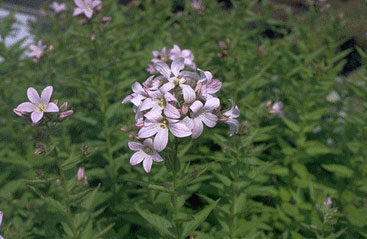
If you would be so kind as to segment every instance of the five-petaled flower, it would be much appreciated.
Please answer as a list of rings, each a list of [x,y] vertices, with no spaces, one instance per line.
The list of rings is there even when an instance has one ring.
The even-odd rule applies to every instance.
[[[56,12],[56,13],[60,13],[60,12],[68,10],[67,9],[67,7],[65,3],[62,3],[54,2],[48,6]]]
[[[239,131],[240,126],[239,123],[236,118],[237,118],[240,116],[240,112],[237,105],[235,105],[234,101],[230,99],[229,100],[231,103],[231,109],[223,113],[223,115],[225,118],[224,122],[229,125],[230,129],[230,136],[234,136],[233,135],[238,133]]]
[[[128,143],[129,148],[134,151],[137,151],[131,156],[130,160],[130,164],[132,165],[136,165],[142,162],[143,160],[143,167],[146,172],[149,173],[151,169],[153,161],[158,162],[162,162],[163,160],[156,150],[153,145],[152,139],[148,138],[143,141],[143,143],[131,142]]]
[[[87,18],[91,18],[93,14],[93,9],[102,3],[100,0],[74,0],[74,2],[77,6],[78,7],[74,9],[73,16],[79,15],[83,13]]]
[[[28,88],[27,93],[28,98],[30,102],[24,102],[17,106],[15,110],[22,113],[23,114],[27,113],[31,113],[31,119],[34,124],[37,124],[42,118],[45,112],[58,112],[59,110],[58,106],[54,103],[50,101],[51,96],[53,91],[53,87],[51,86],[47,86],[42,92],[40,97],[37,91],[33,88],[32,87]]]
[[[41,57],[43,54],[46,47],[47,46],[42,44],[42,40],[39,40],[37,45],[33,44],[32,43],[29,47],[31,50],[30,54],[28,55],[32,57],[33,56],[37,58],[37,59],[41,58]]]

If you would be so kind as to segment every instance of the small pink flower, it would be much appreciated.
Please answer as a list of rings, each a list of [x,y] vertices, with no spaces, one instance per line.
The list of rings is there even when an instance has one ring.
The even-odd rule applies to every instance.
[[[170,54],[170,59],[173,61],[179,58],[184,58],[184,64],[194,69],[196,69],[196,65],[194,62],[194,57],[191,51],[191,50],[186,49],[182,50],[180,48],[178,45],[174,45],[173,49],[171,49]]]
[[[87,18],[91,18],[93,14],[93,9],[102,3],[100,0],[74,0],[74,2],[77,6],[78,7],[74,9],[73,16],[79,15],[83,13]]]
[[[190,6],[196,10],[202,10],[203,8],[202,4],[202,0],[192,0],[191,4],[192,5]]]
[[[82,181],[84,179],[85,175],[85,168],[84,167],[80,167],[78,170],[77,175],[77,179],[78,181]]]
[[[53,51],[54,49],[54,45],[51,44],[48,49],[49,51]]]
[[[278,101],[274,102],[269,111],[270,114],[280,114],[282,112],[283,104],[281,101]]]
[[[93,33],[90,38],[92,42],[93,41],[97,38],[96,37],[95,34]]]
[[[56,13],[60,13],[60,12],[68,10],[67,9],[67,7],[65,3],[62,3],[54,2],[48,6],[56,12]]]
[[[113,19],[109,16],[104,16],[103,18],[102,16],[102,21],[107,22],[109,22]]]
[[[32,87],[28,88],[27,93],[28,98],[31,102],[25,102],[17,106],[18,107],[14,110],[21,112],[23,114],[27,113],[31,113],[31,118],[33,123],[36,124],[42,119],[44,113],[47,112],[59,112],[59,110],[58,106],[54,103],[50,102],[50,99],[53,91],[53,87],[51,86],[47,86],[42,92],[40,97],[37,91],[33,88]]]
[[[330,207],[332,206],[332,201],[330,197],[329,197],[324,201],[324,205]]]
[[[33,56],[37,58],[38,59],[43,55],[44,51],[44,50],[46,47],[46,45],[42,45],[42,40],[39,40],[37,45],[31,44],[29,48],[31,49],[31,53],[28,55],[32,57]]]
[[[170,53],[171,52],[167,50],[166,47],[164,47],[160,50],[162,51],[158,51],[156,50],[152,51],[152,55],[155,57],[151,60],[152,63],[156,63],[160,61],[167,62],[169,59]]]
[[[130,160],[130,164],[134,166],[142,162],[143,162],[143,167],[146,172],[149,173],[151,169],[153,161],[158,162],[162,162],[163,160],[156,150],[155,149],[153,145],[153,142],[151,138],[149,138],[144,140],[143,144],[135,142],[129,142],[128,145],[131,150],[136,151],[131,157]]]

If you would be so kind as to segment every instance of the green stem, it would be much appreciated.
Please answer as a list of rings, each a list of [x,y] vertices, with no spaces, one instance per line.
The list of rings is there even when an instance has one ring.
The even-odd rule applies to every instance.
[[[238,196],[237,194],[238,194],[237,190],[239,179],[239,155],[238,142],[234,142],[234,144],[236,148],[236,153],[234,169],[232,170],[234,173],[232,182],[231,187],[231,197],[230,216],[229,233],[229,237],[230,239],[234,238],[234,230],[235,224],[234,226],[236,214],[235,211],[235,202]]]
[[[74,218],[72,213],[71,210],[71,201],[67,188],[66,182],[66,178],[63,170],[61,164],[61,159],[59,158],[59,154],[58,152],[59,150],[57,146],[56,146],[54,150],[58,169],[61,180],[61,184],[63,189],[64,196],[64,200],[66,207],[66,209],[67,217],[70,223],[71,229],[73,234],[73,238],[77,239],[78,238],[78,234],[77,227],[75,224]]]
[[[181,239],[180,230],[178,220],[178,209],[179,211],[178,204],[178,181],[179,167],[176,165],[179,165],[178,152],[178,140],[175,140],[174,145],[174,158],[172,174],[173,176],[173,190],[171,198],[172,203],[173,207],[173,218],[175,227],[176,239]]]

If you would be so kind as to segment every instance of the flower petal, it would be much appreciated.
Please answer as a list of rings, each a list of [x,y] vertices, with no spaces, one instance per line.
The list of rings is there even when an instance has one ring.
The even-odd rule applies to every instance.
[[[194,102],[190,107],[190,108],[195,115],[203,106],[203,103],[197,100],[197,101]]]
[[[185,103],[190,103],[194,101],[196,97],[195,91],[191,88],[191,86],[185,84],[181,84],[180,86],[182,90],[183,95]]]
[[[137,151],[143,148],[143,145],[141,143],[133,142],[128,142],[128,146],[131,150],[136,151]]]
[[[144,145],[149,147],[153,149],[154,149],[153,145],[153,141],[152,138],[149,138],[145,139],[143,143]]]
[[[219,107],[220,103],[219,99],[214,97],[209,99],[205,102],[204,109],[206,112],[210,112]]]
[[[148,158],[147,156],[143,162],[143,167],[146,172],[149,173],[151,170],[152,165],[153,161],[151,156],[148,156]]]
[[[54,103],[50,102],[52,103],[49,103],[45,112],[59,112],[59,110],[58,106]]]
[[[3,214],[2,210],[1,212],[0,210],[0,226],[2,224]]]
[[[16,109],[22,112],[33,112],[35,109],[35,105],[29,102],[23,102],[25,103],[20,103],[22,104],[18,105]]]
[[[83,9],[79,8],[75,8],[73,12],[73,16],[80,15],[82,12],[83,14]]]
[[[192,134],[192,138],[197,138],[202,134],[203,130],[203,124],[200,119],[193,119],[193,125]]]
[[[168,129],[166,128],[159,128],[158,132],[155,137],[154,140],[154,146],[155,150],[160,151],[162,151],[167,146],[168,140]]]
[[[138,135],[139,138],[147,138],[152,136],[156,134],[158,131],[160,127],[159,128],[159,124],[155,123],[150,123],[148,124],[147,124],[139,130]]]
[[[162,118],[162,108],[158,107],[160,106],[155,106],[154,108],[144,115],[146,118],[150,120],[156,122],[154,121],[158,121],[158,119]]]
[[[184,68],[184,58],[179,58],[175,60],[174,60],[171,65],[171,70],[174,75],[175,76],[177,77],[182,69]]]
[[[133,165],[133,166],[138,164],[143,161],[146,155],[145,153],[141,151],[139,151],[135,152],[131,157],[130,160],[130,164]]]
[[[42,112],[33,111],[31,115],[31,119],[34,124],[38,123],[42,118],[44,113]]]
[[[230,129],[230,136],[234,136],[233,135],[238,133],[239,131],[240,126],[238,121],[235,119],[231,118],[229,119],[225,122],[225,123],[229,125]]]
[[[42,102],[47,103],[49,102],[53,91],[53,87],[52,86],[48,86],[42,91],[41,96],[41,98]]]
[[[140,106],[139,110],[142,111],[144,111],[152,108],[158,104],[150,98],[146,98],[142,103]]]
[[[166,78],[170,78],[171,72],[171,71],[167,64],[163,62],[158,62],[154,64],[155,69],[159,72]]]
[[[31,102],[35,104],[41,103],[40,102],[40,98],[38,92],[33,88],[31,87],[27,89],[27,94],[28,98],[30,101]]]
[[[171,104],[166,104],[166,108],[165,106],[164,111],[165,116],[169,117],[170,118],[176,119],[180,118],[180,113],[176,107],[175,107]]]
[[[85,4],[83,0],[74,0],[74,3],[80,8],[84,8],[85,6]]]
[[[89,9],[83,9],[83,11],[85,15],[87,18],[91,18],[93,14],[93,10]]]
[[[92,6],[93,8],[101,4],[102,2],[99,0],[95,0],[92,2]]]
[[[202,115],[204,116],[202,117],[201,118],[202,122],[207,126],[212,128],[213,127],[215,126],[218,119],[219,118],[215,115],[211,113],[206,113]]]
[[[152,157],[153,161],[158,162],[162,162],[163,160],[160,155],[156,152],[152,155]]]
[[[134,82],[133,86],[132,84],[132,89],[134,93],[144,93],[144,89],[143,88],[139,82]]]
[[[169,91],[175,87],[175,86],[172,82],[169,82],[165,83],[162,87],[161,85],[160,91],[164,92],[165,93]]]
[[[192,133],[190,129],[188,128],[186,124],[179,122],[177,123],[169,124],[169,128],[172,134],[177,137],[181,138],[182,137],[186,137],[191,135]]]

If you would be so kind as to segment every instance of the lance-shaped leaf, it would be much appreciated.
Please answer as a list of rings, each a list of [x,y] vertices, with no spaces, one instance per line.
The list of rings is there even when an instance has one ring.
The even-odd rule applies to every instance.
[[[136,209],[138,213],[154,227],[157,231],[163,235],[168,235],[174,237],[176,236],[170,231],[174,229],[173,228],[171,222],[170,222],[164,218],[155,214],[153,214],[146,210],[144,210],[136,206]]]

